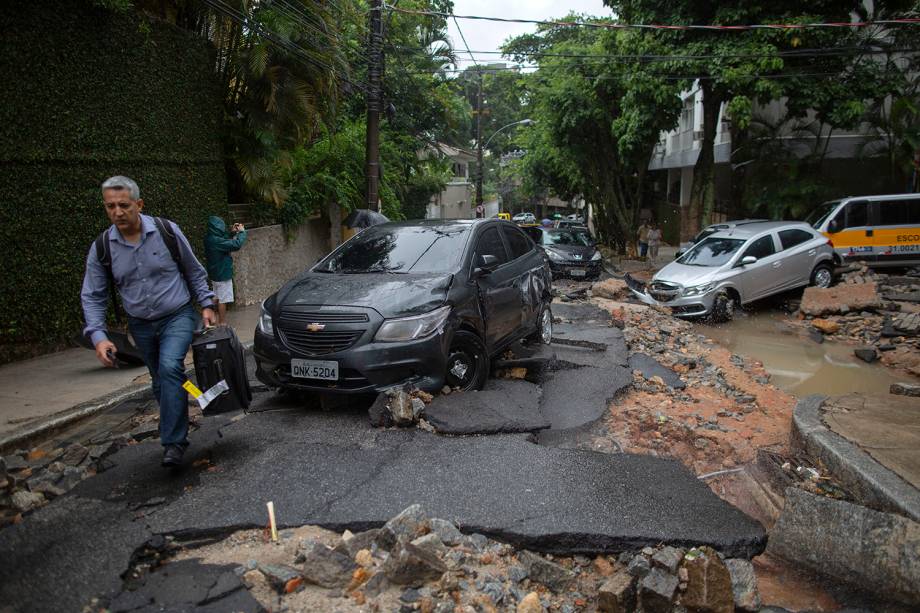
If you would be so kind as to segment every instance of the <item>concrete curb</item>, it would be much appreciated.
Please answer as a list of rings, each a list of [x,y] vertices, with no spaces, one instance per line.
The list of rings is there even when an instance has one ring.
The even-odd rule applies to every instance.
[[[6,454],[28,442],[82,419],[87,418],[106,410],[122,402],[137,399],[147,394],[152,394],[149,383],[128,385],[101,397],[88,401],[46,417],[36,418],[36,422],[0,437],[0,454]],[[254,342],[241,342],[245,350],[250,351]],[[187,376],[194,375],[194,368],[185,370]]]
[[[828,396],[812,395],[799,400],[793,412],[793,446],[820,460],[841,483],[858,497],[860,502],[876,509],[898,513],[920,522],[920,492],[849,441],[827,428],[821,419],[821,409]]]

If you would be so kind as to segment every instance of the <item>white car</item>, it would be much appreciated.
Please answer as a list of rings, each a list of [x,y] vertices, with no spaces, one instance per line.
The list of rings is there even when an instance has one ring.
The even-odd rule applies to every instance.
[[[627,275],[626,280],[634,295],[647,304],[669,307],[674,315],[684,317],[709,316],[718,321],[730,321],[736,307],[788,290],[808,285],[828,288],[834,280],[834,251],[827,238],[803,222],[762,222],[741,225],[714,233],[694,245],[682,256],[659,271],[647,285]]]
[[[533,213],[525,212],[516,214],[512,219],[513,222],[520,224],[532,224],[537,223],[536,217]]]

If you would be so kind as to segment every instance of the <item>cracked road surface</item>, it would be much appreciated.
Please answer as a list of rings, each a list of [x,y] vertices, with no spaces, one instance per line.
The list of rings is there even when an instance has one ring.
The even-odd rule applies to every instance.
[[[93,596],[110,597],[119,591],[132,554],[156,533],[188,538],[227,534],[240,528],[266,525],[265,502],[272,500],[281,527],[315,524],[338,530],[377,527],[412,503],[419,503],[433,516],[454,520],[464,532],[478,532],[535,550],[560,553],[620,551],[663,542],[684,545],[710,544],[731,557],[749,557],[762,551],[766,539],[762,526],[721,500],[677,461],[629,454],[609,454],[539,445],[527,434],[449,437],[414,429],[374,430],[368,423],[365,404],[325,413],[271,393],[260,393],[247,416],[234,420],[232,415],[208,417],[193,437],[185,468],[167,472],[158,466],[160,447],[151,441],[125,448],[109,458],[114,466],[0,533],[0,600],[18,610],[80,610]],[[534,395],[522,381],[500,387],[513,396],[516,392],[541,401],[541,410],[554,429],[575,427],[598,419],[606,409],[606,399],[629,381],[624,345],[613,343],[606,352],[586,351],[578,356],[585,361],[594,353],[595,363],[569,360],[566,368],[548,374],[542,382],[542,395]],[[604,328],[589,336],[594,342],[617,337],[618,330]]]

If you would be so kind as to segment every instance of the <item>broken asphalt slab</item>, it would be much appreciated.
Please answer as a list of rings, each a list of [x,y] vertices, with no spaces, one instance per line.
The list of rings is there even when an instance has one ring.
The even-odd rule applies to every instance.
[[[280,526],[315,524],[330,528],[359,530],[378,526],[412,503],[420,503],[430,514],[456,521],[465,532],[480,532],[535,550],[554,552],[611,552],[664,542],[682,545],[710,544],[729,556],[749,557],[762,551],[766,539],[762,526],[716,496],[678,462],[651,457],[549,448],[529,443],[524,435],[447,438],[416,430],[376,430],[368,427],[362,408],[328,413],[287,407],[282,399],[265,394],[252,407],[258,412],[234,422],[222,416],[207,419],[193,438],[183,471],[163,471],[158,465],[160,447],[152,442],[129,446],[109,458],[114,467],[81,483],[69,495],[25,517],[23,522],[0,532],[0,567],[0,601],[15,603],[14,610],[79,610],[91,597],[112,594],[120,585],[119,575],[127,570],[132,553],[153,534],[172,534],[182,538],[225,535],[239,528],[264,526],[267,521],[265,503],[273,500]],[[164,499],[162,504],[134,511],[153,497]]]
[[[547,428],[551,425],[540,410],[541,398],[541,386],[522,380],[492,379],[482,391],[457,393],[436,396],[425,410],[425,419],[440,433],[457,435],[532,432]]]
[[[551,306],[551,310],[554,317],[563,320],[577,320],[581,323],[589,323],[598,322],[606,324],[612,321],[612,317],[609,311],[592,304],[584,304],[562,303],[554,302]]]
[[[674,371],[662,365],[652,357],[646,354],[640,353],[634,353],[628,357],[628,365],[630,369],[639,371],[647,381],[656,376],[661,378],[666,386],[676,389],[685,389],[686,383],[680,379],[679,375]]]

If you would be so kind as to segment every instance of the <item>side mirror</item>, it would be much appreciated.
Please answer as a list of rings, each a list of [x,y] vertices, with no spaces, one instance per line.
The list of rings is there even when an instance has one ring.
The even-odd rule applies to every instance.
[[[486,254],[478,257],[481,265],[474,270],[474,275],[481,276],[491,273],[494,269],[498,267],[499,261],[496,255]]]
[[[758,260],[759,259],[753,256],[746,256],[742,258],[740,262],[740,266],[745,266],[753,264],[757,262]]]
[[[835,233],[839,231],[840,231],[840,225],[837,221],[836,219],[829,221],[828,227],[828,231],[831,233]]]
[[[678,250],[675,255],[675,259],[677,259],[681,257],[684,253],[684,250]]]

